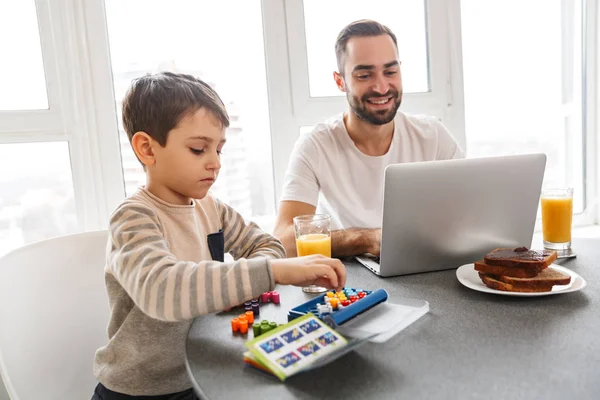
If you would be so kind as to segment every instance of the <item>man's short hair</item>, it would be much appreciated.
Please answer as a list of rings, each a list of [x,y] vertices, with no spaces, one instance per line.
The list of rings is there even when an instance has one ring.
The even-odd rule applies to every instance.
[[[169,131],[175,128],[182,118],[202,108],[209,110],[225,129],[229,124],[229,118],[223,102],[213,88],[199,78],[186,74],[167,72],[161,72],[154,74],[149,74],[133,80],[123,100],[122,109],[123,126],[131,142],[133,136],[136,132],[143,131],[164,147],[167,141]]]
[[[345,71],[343,71],[345,59],[347,42],[354,37],[369,37],[383,35],[388,35],[392,38],[397,50],[397,39],[395,35],[388,27],[373,20],[359,20],[349,24],[341,30],[337,38],[335,46],[336,58],[337,58],[338,72],[343,75]]]

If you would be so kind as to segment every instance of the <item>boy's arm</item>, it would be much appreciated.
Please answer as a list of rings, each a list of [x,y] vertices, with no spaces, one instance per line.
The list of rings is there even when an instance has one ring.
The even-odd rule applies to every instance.
[[[231,307],[244,302],[274,288],[275,283],[272,270],[266,258],[242,259],[227,263],[212,261],[192,262],[178,260],[170,250],[155,212],[150,208],[140,204],[123,204],[110,218],[108,265],[111,272],[139,308],[146,314],[153,318],[166,321],[179,321]],[[273,255],[278,254],[276,250],[271,250]]]
[[[241,215],[231,207],[215,198],[218,211],[219,211],[224,232],[224,244],[225,252],[229,252],[235,259],[244,258],[253,259],[259,257],[265,257],[270,259],[279,258],[283,258],[287,255],[280,241],[271,235],[261,230],[255,223],[251,222],[247,223]]]

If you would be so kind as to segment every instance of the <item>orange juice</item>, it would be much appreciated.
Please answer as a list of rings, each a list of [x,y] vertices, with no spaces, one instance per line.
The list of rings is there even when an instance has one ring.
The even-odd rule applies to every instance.
[[[565,198],[551,197],[541,197],[543,239],[548,242],[555,243],[565,243],[571,241],[572,212],[573,206],[572,197]]]
[[[328,257],[331,257],[331,237],[326,234],[308,234],[300,236],[296,239],[296,243],[298,256],[303,256],[315,254],[321,254]]]

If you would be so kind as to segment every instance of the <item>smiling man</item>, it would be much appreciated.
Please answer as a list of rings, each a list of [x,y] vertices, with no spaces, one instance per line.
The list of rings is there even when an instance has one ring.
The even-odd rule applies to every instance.
[[[330,214],[332,223],[332,254],[337,257],[370,253],[379,256],[381,235],[384,171],[388,164],[459,158],[463,158],[463,152],[451,134],[437,118],[423,115],[408,115],[398,111],[402,98],[402,82],[396,37],[389,28],[372,20],[360,20],[347,25],[339,34],[335,46],[338,70],[332,74],[338,87],[346,95],[349,107],[347,111],[315,126],[312,132],[301,137],[295,145],[287,171],[274,233],[283,243],[289,257],[296,254],[293,218],[298,215],[318,213]]]

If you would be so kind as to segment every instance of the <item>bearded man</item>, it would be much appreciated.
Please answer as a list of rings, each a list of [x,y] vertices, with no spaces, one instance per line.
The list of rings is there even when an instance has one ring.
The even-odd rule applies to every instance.
[[[384,170],[389,164],[462,158],[463,152],[449,131],[437,118],[423,115],[408,115],[398,111],[402,98],[402,82],[396,35],[388,28],[373,20],[360,20],[347,25],[339,34],[335,46],[338,70],[333,73],[337,87],[346,94],[348,105],[347,111],[315,126],[311,132],[301,136],[295,145],[286,174],[274,235],[281,240],[289,258],[296,255],[295,236],[293,222],[294,216],[318,213],[331,215],[331,238],[332,256],[339,257],[368,253],[378,256],[380,251],[384,174]]]

